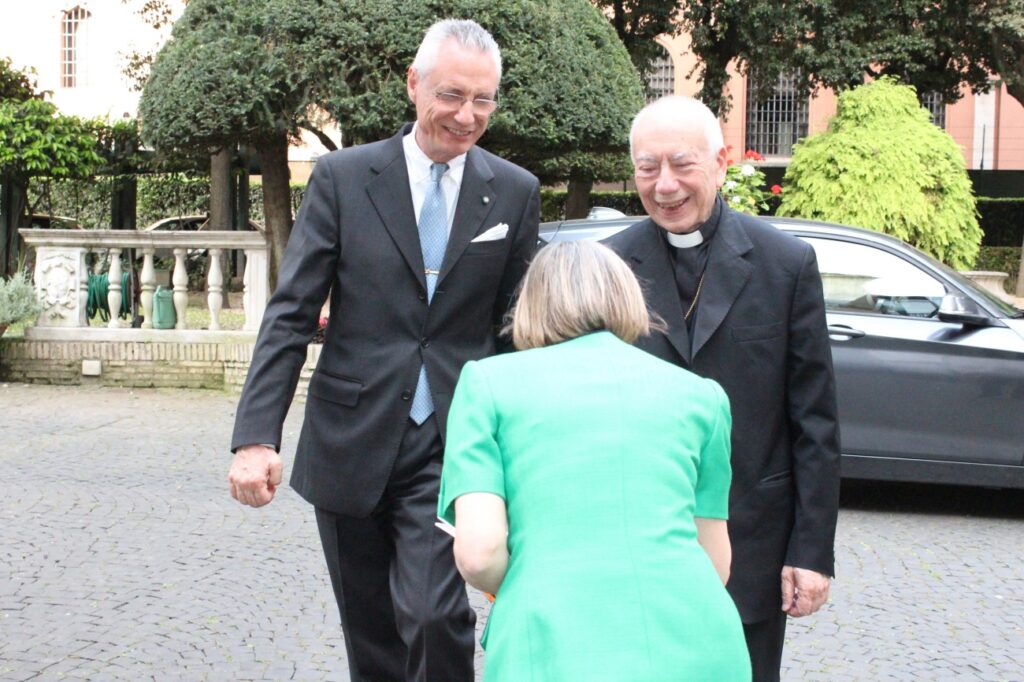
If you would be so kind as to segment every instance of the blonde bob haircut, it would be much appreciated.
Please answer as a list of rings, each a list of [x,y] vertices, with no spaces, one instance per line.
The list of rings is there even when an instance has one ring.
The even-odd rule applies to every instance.
[[[515,347],[521,350],[552,345],[596,331],[607,330],[629,344],[640,336],[648,334],[655,323],[648,310],[638,281],[626,263],[609,248],[598,243],[585,241],[569,241],[546,246],[538,252],[524,276],[518,300],[511,314],[510,326]]]

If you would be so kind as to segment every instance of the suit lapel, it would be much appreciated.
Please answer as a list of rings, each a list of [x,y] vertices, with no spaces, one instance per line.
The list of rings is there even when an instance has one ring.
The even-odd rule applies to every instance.
[[[385,143],[384,151],[371,167],[378,174],[368,182],[366,190],[384,225],[408,265],[422,286],[426,289],[423,259],[409,187],[409,178],[402,145],[404,129]]]
[[[660,228],[648,218],[636,227],[637,235],[635,247],[629,255],[635,273],[643,286],[648,305],[663,318],[667,326],[665,334],[674,348],[689,366],[691,357],[689,335],[687,331],[674,273],[665,241],[659,233]]]
[[[716,234],[712,240],[694,324],[692,353],[695,357],[721,324],[751,276],[753,267],[745,257],[753,245],[731,209],[724,208]]]
[[[496,195],[490,183],[494,176],[489,166],[477,148],[473,147],[468,152],[454,218],[437,284],[442,282],[451,270],[475,235],[479,232],[492,207],[495,203]]]

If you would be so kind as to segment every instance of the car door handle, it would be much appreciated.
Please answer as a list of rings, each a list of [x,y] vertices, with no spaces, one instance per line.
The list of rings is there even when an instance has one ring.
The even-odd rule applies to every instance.
[[[860,330],[844,325],[828,325],[828,332],[829,336],[839,336],[848,338],[848,339],[865,337],[866,333]]]

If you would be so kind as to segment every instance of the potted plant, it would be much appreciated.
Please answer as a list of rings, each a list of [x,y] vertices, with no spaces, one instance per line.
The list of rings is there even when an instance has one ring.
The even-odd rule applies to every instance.
[[[30,319],[40,311],[34,288],[24,271],[19,271],[8,279],[0,279],[0,337],[4,333],[9,325]]]

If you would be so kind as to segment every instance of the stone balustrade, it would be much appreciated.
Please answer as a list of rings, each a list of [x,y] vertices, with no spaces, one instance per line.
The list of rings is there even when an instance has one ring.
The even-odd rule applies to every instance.
[[[143,330],[152,330],[157,273],[153,263],[157,250],[173,253],[174,263],[171,279],[176,320],[175,330],[187,331],[185,311],[188,300],[188,275],[186,269],[186,255],[189,249],[208,249],[210,257],[207,279],[208,303],[210,314],[209,332],[219,332],[224,282],[221,254],[230,250],[242,250],[245,255],[243,306],[245,313],[244,332],[255,333],[260,325],[269,295],[269,266],[267,242],[262,233],[247,231],[153,232],[122,230],[82,230],[20,229],[20,233],[28,246],[35,249],[34,281],[42,310],[34,326],[26,334],[36,338],[71,338],[79,335],[75,332],[89,327],[86,311],[88,298],[89,254],[98,254],[107,265],[108,279],[107,303],[111,313],[105,336],[119,337],[128,332],[139,333],[117,317],[123,301],[121,255],[132,248],[144,258],[140,274]],[[155,330],[148,333],[165,333]]]

